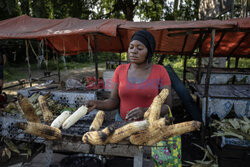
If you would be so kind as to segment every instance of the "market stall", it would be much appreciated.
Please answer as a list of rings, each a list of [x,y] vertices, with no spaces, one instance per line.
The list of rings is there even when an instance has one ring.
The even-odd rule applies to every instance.
[[[98,63],[97,56],[98,52],[125,52],[128,47],[129,40],[134,32],[139,29],[146,29],[152,33],[156,39],[156,53],[162,54],[181,55],[185,55],[183,81],[186,82],[186,73],[187,69],[186,64],[188,56],[198,56],[197,80],[201,80],[201,68],[200,64],[202,56],[209,57],[208,66],[206,72],[205,86],[200,88],[205,102],[202,111],[205,125],[207,123],[206,119],[209,114],[209,98],[215,94],[211,92],[209,84],[212,68],[211,67],[213,57],[220,56],[228,57],[228,55],[234,55],[237,57],[249,57],[249,32],[250,18],[234,19],[227,21],[212,20],[206,21],[167,21],[144,23],[146,22],[132,22],[114,19],[106,20],[81,20],[73,18],[59,19],[57,20],[34,18],[25,15],[0,22],[0,39],[26,39],[26,56],[29,57],[29,50],[28,39],[44,40],[46,45],[51,47],[54,51],[64,56],[75,54],[82,52],[94,52],[95,60],[96,78],[98,78]],[[55,150],[74,151],[96,153],[106,155],[108,154],[135,157],[135,162],[142,166],[142,162],[137,160],[142,158],[142,151],[134,144],[129,143],[124,145],[120,143],[113,145],[114,144],[102,143],[106,146],[93,146],[82,143],[82,136],[87,132],[91,122],[95,117],[83,117],[83,120],[88,118],[89,122],[80,120],[68,130],[61,130],[63,140],[59,140],[53,144]],[[54,100],[63,100],[69,103],[73,103],[77,100],[84,104],[81,100],[86,98],[86,94],[77,92],[64,92],[48,90],[38,90],[31,87],[30,90],[19,91],[28,97],[34,92],[38,92],[44,95],[49,91],[54,96]],[[29,135],[20,130],[20,135],[13,126],[8,127],[8,123],[3,123],[6,129],[1,133],[1,136],[10,137],[9,132],[13,132],[18,140],[26,139],[25,134],[30,138],[32,142],[43,142],[47,141],[40,137]],[[187,110],[193,115],[201,115],[201,112]],[[9,115],[4,113],[0,120],[6,121]],[[17,121],[17,116],[15,115],[10,121]],[[125,148],[129,148],[128,152],[120,150]],[[96,98],[95,95],[91,94],[91,98]],[[245,89],[249,91],[249,84]],[[9,130],[10,127],[15,130]],[[52,146],[47,144],[48,148]]]

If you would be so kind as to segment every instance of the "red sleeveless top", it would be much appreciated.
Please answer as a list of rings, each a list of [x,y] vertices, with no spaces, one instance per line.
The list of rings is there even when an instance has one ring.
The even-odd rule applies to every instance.
[[[113,82],[118,83],[118,90],[120,101],[120,115],[123,120],[125,120],[126,114],[131,110],[137,107],[141,107],[145,108],[150,106],[155,96],[159,94],[159,90],[163,88],[162,87],[167,85],[171,85],[171,82],[168,74],[164,67],[160,65],[153,65],[153,67],[149,76],[147,80],[141,83],[131,83],[128,79],[127,75],[130,64],[122,64],[124,65],[119,65],[115,71],[113,78]]]

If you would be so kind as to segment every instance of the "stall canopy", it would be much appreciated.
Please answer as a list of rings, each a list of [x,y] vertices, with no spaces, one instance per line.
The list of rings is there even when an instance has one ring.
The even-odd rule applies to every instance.
[[[166,54],[178,54],[193,55],[198,47],[199,49],[200,47],[202,55],[209,55],[210,42],[211,38],[211,29],[216,29],[215,44],[215,52],[214,56],[250,56],[250,46],[249,48],[250,39],[249,33],[250,29],[250,18],[234,19],[226,21],[215,20],[199,21],[167,21],[145,22],[134,22],[116,19],[102,20],[82,20],[74,18],[56,19],[49,19],[35,18],[25,15],[17,17],[1,21],[0,22],[0,39],[44,39],[53,49],[62,54],[69,55],[76,54],[82,52],[87,52],[94,49],[97,47],[98,51],[107,52],[126,52],[131,36],[138,29],[146,29],[154,34],[156,41],[156,52]]]

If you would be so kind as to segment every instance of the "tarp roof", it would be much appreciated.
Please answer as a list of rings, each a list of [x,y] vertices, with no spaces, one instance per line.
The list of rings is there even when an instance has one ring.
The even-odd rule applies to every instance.
[[[249,33],[250,27],[250,18],[234,19],[226,21],[215,20],[197,21],[167,21],[145,22],[134,22],[116,19],[102,20],[82,20],[74,18],[56,19],[51,19],[33,18],[26,15],[17,17],[1,21],[0,22],[0,39],[47,39],[49,45],[59,52],[69,54],[74,54],[89,51],[90,46],[93,50],[95,46],[94,40],[94,36],[96,36],[96,42],[98,51],[111,52],[126,52],[131,37],[134,32],[139,29],[146,29],[151,32],[152,32],[156,40],[156,50],[158,53],[171,54],[186,54],[191,55],[202,41],[202,55],[209,55],[210,41],[210,30],[215,27],[216,31],[215,44],[215,56],[230,56],[235,55],[242,56],[246,56],[250,55],[250,47],[249,49],[250,39]]]

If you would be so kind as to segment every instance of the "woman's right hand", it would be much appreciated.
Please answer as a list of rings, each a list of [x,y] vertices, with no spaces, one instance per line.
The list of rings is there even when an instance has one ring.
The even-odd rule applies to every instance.
[[[87,102],[88,112],[88,113],[94,110],[95,108],[96,110],[97,102],[94,100],[90,100]]]

